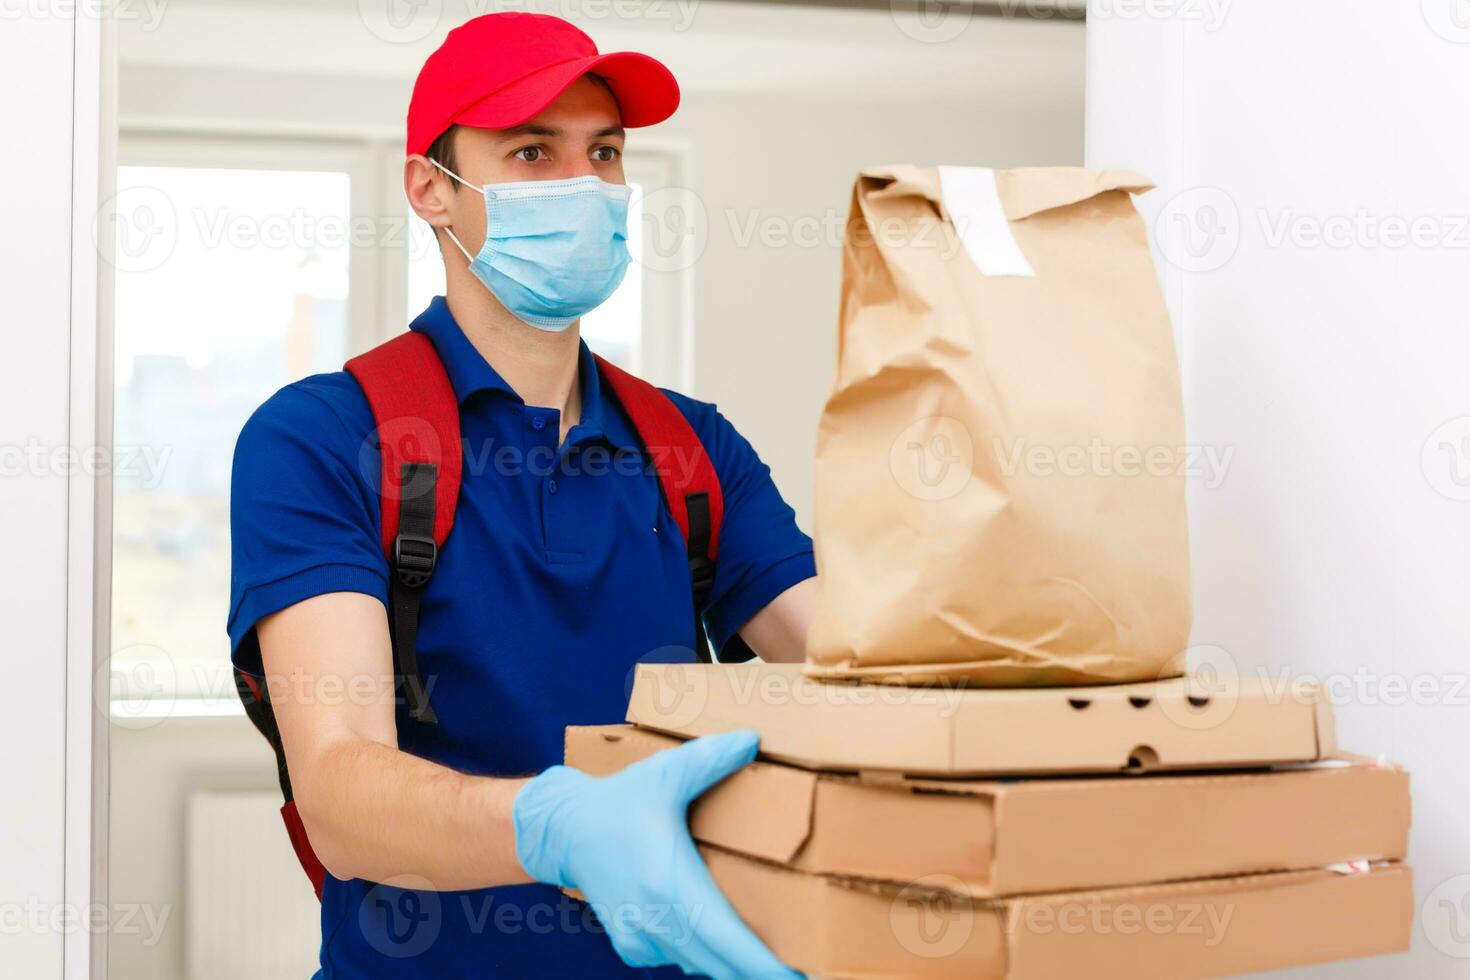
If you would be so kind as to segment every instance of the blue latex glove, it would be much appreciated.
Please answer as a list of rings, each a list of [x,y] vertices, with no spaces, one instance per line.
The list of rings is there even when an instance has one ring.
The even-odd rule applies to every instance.
[[[633,966],[673,965],[721,980],[747,978],[797,978],[801,975],[784,966],[742,921],[714,883],[687,829],[687,808],[702,792],[754,759],[759,741],[754,732],[736,732],[696,739],[643,760],[611,776],[595,778],[565,766],[552,767],[525,784],[513,806],[517,857],[529,875],[542,883],[582,890],[624,962]]]

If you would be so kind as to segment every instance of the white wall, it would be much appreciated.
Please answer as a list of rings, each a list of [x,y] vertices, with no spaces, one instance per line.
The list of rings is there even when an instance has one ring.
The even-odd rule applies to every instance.
[[[107,302],[98,277],[106,249],[92,237],[109,181],[103,172],[110,153],[99,118],[105,25],[73,5],[33,4],[5,10],[0,38],[0,90],[5,93],[0,149],[0,328],[0,508],[5,520],[5,566],[0,571],[0,622],[5,623],[0,670],[10,683],[0,726],[0,975],[68,979],[88,976],[94,937],[115,920],[92,844],[104,823],[92,810],[98,774],[92,766],[107,732],[93,701],[96,672],[94,630],[101,608],[96,601],[95,525],[99,518],[99,471],[108,466],[105,411],[99,411],[97,310]]]
[[[1203,3],[1171,22],[1121,19],[1099,2],[1088,18],[1088,163],[1139,168],[1165,181],[1143,204],[1149,216],[1165,215],[1157,230],[1182,350],[1190,443],[1234,453],[1223,483],[1192,486],[1191,508],[1197,614],[1194,643],[1224,648],[1200,653],[1241,668],[1329,678],[1346,749],[1392,757],[1412,770],[1415,814],[1411,851],[1422,906],[1412,955],[1298,972],[1298,977],[1443,978],[1470,976],[1470,781],[1465,777],[1470,728],[1470,440],[1470,314],[1465,297],[1470,258],[1470,20],[1453,21],[1454,0],[1241,2],[1215,20]],[[1417,219],[1426,238],[1421,244],[1384,244]],[[1311,236],[1322,229],[1335,236],[1331,245]]]
[[[71,81],[74,25],[68,18],[34,19],[0,33],[0,84],[15,109],[0,129],[0,210],[8,227],[28,227],[30,233],[0,235],[0,264],[5,276],[0,298],[0,444],[8,448],[5,478],[0,480],[0,513],[6,514],[7,553],[25,569],[7,569],[0,595],[0,614],[7,625],[0,657],[0,671],[21,683],[0,717],[4,788],[0,793],[0,892],[6,927],[0,950],[0,972],[41,978],[62,977],[63,934],[49,916],[64,903],[66,715],[67,476],[53,467],[20,465],[15,452],[30,444],[49,451],[67,446],[71,230],[68,218],[71,193]],[[35,166],[31,139],[51,148],[50,167]]]
[[[127,931],[118,931],[109,937],[109,980],[166,980],[185,976],[185,929],[189,913],[185,860],[187,802],[192,793],[211,790],[278,791],[273,757],[262,739],[243,717],[173,717],[150,724],[143,718],[113,729],[111,751],[112,778],[110,872],[113,903],[142,909]],[[291,853],[283,828],[279,840],[282,851]],[[304,874],[298,886],[310,891]]]
[[[809,527],[814,430],[833,364],[842,226],[853,176],[861,166],[897,161],[1009,164],[1079,163],[1082,155],[1082,27],[1074,21],[953,20],[927,31],[884,10],[782,10],[770,4],[651,4],[649,11],[693,11],[692,20],[583,20],[604,49],[644,49],[668,61],[684,85],[685,103],[673,121],[632,136],[688,151],[688,182],[707,215],[708,238],[694,276],[692,395],[718,401],[771,464],[781,487]],[[280,5],[174,0],[158,22],[122,23],[120,111],[124,125],[343,135],[397,136],[416,67],[463,11],[446,1],[442,21],[421,39],[389,41],[372,33],[354,3],[323,0]],[[185,796],[192,790],[273,786],[270,753],[242,719],[174,719],[144,731],[116,730],[113,737],[112,884],[115,897],[174,909],[159,943],[148,945],[142,936],[112,937],[113,979],[181,977],[184,917],[182,834]]]

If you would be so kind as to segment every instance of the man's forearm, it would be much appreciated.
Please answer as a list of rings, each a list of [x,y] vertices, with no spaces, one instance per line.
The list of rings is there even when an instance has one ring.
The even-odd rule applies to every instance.
[[[816,609],[818,582],[817,578],[809,578],[790,587],[758,613],[740,630],[740,635],[762,660],[768,662],[799,662],[804,659],[807,634]]]
[[[516,858],[512,815],[515,796],[526,780],[469,776],[398,750],[392,660],[385,606],[377,598],[357,593],[330,593],[308,599],[262,620],[257,627],[270,697],[285,750],[297,807],[317,856],[334,876],[383,882],[398,876],[416,876],[420,887],[451,890],[530,881]],[[325,697],[329,681],[352,697]]]
[[[311,781],[296,788],[298,808],[318,856],[335,877],[390,882],[403,876],[405,885],[436,890],[456,890],[530,882],[516,857],[512,813],[515,797],[526,780],[470,776],[410,755],[386,744],[364,739],[345,739],[325,749],[311,767]]]

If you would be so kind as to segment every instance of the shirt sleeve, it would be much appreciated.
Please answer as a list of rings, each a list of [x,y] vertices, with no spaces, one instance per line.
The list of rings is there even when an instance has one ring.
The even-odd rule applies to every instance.
[[[720,482],[724,505],[715,578],[705,615],[711,641],[717,651],[753,617],[787,589],[817,574],[811,539],[797,526],[795,513],[780,494],[770,472],[753,447],[715,407],[670,393],[692,424],[713,461]]]
[[[376,493],[378,454],[370,442],[371,416],[364,397],[349,382],[313,384],[311,379],[282,389],[253,414],[240,434],[234,453],[231,492],[231,600],[227,626],[235,666],[257,675],[262,671],[254,628],[261,619],[314,596],[345,591],[364,593],[387,602],[387,565],[381,549],[379,503]]]

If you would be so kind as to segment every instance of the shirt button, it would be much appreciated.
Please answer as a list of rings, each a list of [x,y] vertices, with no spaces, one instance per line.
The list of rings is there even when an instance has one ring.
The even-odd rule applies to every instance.
[[[532,428],[539,431],[545,428],[546,420],[543,416],[534,416],[531,422]]]
[[[558,490],[558,485],[556,479],[550,479],[548,482],[548,491],[552,494],[556,494]]]

